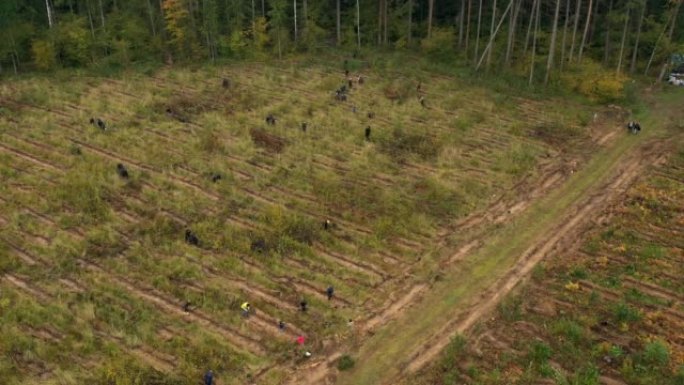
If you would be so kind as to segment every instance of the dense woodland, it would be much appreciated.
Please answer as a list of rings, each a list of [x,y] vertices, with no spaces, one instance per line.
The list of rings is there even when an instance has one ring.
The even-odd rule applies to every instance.
[[[454,1],[432,0],[292,0],[89,0],[2,0],[0,5],[0,70],[4,73],[17,73],[34,69],[47,70],[60,67],[115,66],[144,61],[165,62],[215,60],[219,58],[278,57],[295,52],[310,52],[337,46],[356,49],[416,49],[440,57],[458,57],[466,64],[480,71],[510,69],[545,83],[568,67],[575,67],[580,62],[594,73],[600,65],[618,76],[633,72],[662,77],[673,56],[684,51],[682,44],[684,33],[680,0],[458,0]]]

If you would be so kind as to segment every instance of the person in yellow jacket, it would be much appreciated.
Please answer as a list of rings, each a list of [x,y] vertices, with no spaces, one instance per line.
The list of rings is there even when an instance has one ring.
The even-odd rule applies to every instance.
[[[242,311],[242,315],[245,317],[248,317],[251,310],[251,306],[248,302],[244,302],[241,306]]]

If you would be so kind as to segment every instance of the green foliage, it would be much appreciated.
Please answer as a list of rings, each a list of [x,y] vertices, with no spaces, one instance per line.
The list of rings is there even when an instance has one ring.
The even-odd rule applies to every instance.
[[[41,70],[49,70],[54,68],[56,63],[56,51],[54,45],[50,41],[41,39],[42,40],[35,40],[32,42],[31,49],[33,54],[34,62],[37,68]]]
[[[262,17],[257,17],[255,20],[253,30],[252,29],[253,46],[259,51],[265,51],[266,46],[269,44],[270,40],[268,33],[268,26],[266,18]]]
[[[621,302],[613,306],[613,313],[615,318],[618,322],[622,322],[631,323],[641,320],[642,316],[639,310],[632,307],[624,302]]]
[[[512,175],[518,176],[523,175],[531,169],[535,163],[535,149],[528,145],[516,145],[503,154],[499,155],[494,169],[501,170]]]
[[[54,199],[55,204],[59,205],[56,209],[61,209],[66,204],[84,216],[84,220],[89,221],[101,221],[108,218],[110,211],[107,200],[111,193],[109,184],[101,173],[101,169],[95,165],[81,164],[80,166],[69,171],[60,181],[60,185],[50,193]]]
[[[442,371],[448,372],[457,369],[459,363],[466,353],[467,341],[463,335],[457,335],[451,339],[445,350],[442,355],[441,361],[439,366],[441,367]]]
[[[528,358],[537,365],[541,365],[545,363],[550,359],[552,355],[552,351],[550,346],[543,342],[539,341],[534,341],[531,346],[528,353]]]
[[[658,340],[647,343],[645,346],[642,354],[641,355],[641,361],[646,365],[651,368],[663,368],[667,366],[670,360],[670,353],[668,348],[666,344],[661,341]]]
[[[429,160],[434,159],[439,155],[442,145],[438,143],[434,137],[424,133],[423,134],[410,131],[402,127],[395,127],[390,137],[385,136],[381,138],[378,144],[381,151],[392,157],[399,162],[405,161],[412,153],[424,160]]]
[[[166,27],[170,36],[170,43],[176,52],[187,57],[193,52],[196,43],[194,33],[191,26],[191,16],[188,11],[186,0],[163,0],[164,17],[166,22]]]
[[[604,68],[598,63],[590,59],[585,59],[582,63],[575,66],[564,72],[561,76],[561,82],[568,88],[586,96],[594,100],[602,102],[611,102],[621,100],[625,98],[625,85],[627,78],[623,76],[616,75],[615,72]]]
[[[246,49],[248,46],[248,44],[245,33],[243,31],[235,30],[227,37],[222,37],[221,42],[221,46],[223,47],[223,51],[228,52],[232,56],[239,57],[243,57],[246,53]]]
[[[576,371],[572,377],[569,383],[572,385],[600,385],[600,372],[598,368],[592,365],[589,366],[582,368]]]
[[[337,369],[341,371],[345,371],[350,369],[354,367],[355,365],[355,361],[351,356],[347,355],[343,355],[337,362]]]
[[[560,335],[571,342],[575,345],[580,344],[584,339],[584,330],[582,326],[576,322],[569,319],[564,318],[554,322],[551,327],[552,331],[556,334]]]
[[[86,27],[86,19],[79,17],[69,17],[59,23],[54,35],[56,48],[63,65],[68,66],[81,66],[86,65],[89,61],[90,35]]]
[[[421,47],[422,51],[438,58],[444,58],[452,56],[454,52],[455,34],[453,28],[433,28],[431,34],[431,38],[425,38],[421,40]]]
[[[418,199],[418,203],[419,209],[436,218],[445,216],[450,217],[464,210],[467,202],[464,196],[459,192],[449,188],[433,178],[423,178],[414,184],[415,195]]]
[[[519,296],[510,296],[501,301],[498,306],[498,311],[502,318],[508,322],[513,322],[519,320],[521,316],[521,310],[522,298]]]

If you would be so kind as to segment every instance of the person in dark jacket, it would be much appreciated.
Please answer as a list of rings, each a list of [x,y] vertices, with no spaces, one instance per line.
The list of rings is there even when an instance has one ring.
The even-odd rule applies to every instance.
[[[214,375],[212,370],[209,370],[205,373],[204,378],[204,384],[207,385],[212,385],[214,384],[213,379]]]

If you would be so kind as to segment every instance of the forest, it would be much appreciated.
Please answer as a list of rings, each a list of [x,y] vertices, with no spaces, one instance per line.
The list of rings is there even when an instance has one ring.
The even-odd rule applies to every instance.
[[[116,68],[140,62],[165,63],[244,58],[263,59],[297,53],[313,53],[337,47],[349,49],[355,52],[383,50],[416,50],[443,60],[457,60],[463,65],[479,71],[509,71],[544,85],[567,69],[578,70],[581,77],[603,72],[602,79],[619,79],[627,74],[640,74],[662,79],[668,65],[679,64],[684,53],[681,0],[487,0],[428,1],[414,0],[379,1],[321,0],[250,0],[3,0],[0,5],[0,74],[73,67],[93,67]]]

